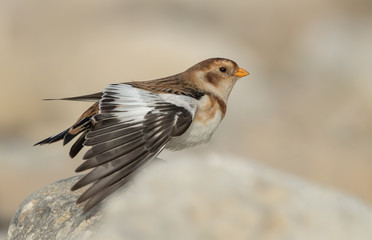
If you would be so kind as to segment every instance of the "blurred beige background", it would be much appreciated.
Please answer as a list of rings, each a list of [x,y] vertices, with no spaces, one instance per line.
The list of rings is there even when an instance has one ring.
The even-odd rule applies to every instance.
[[[52,1],[0,0],[0,79],[1,83],[0,154],[0,226],[4,229],[18,206],[25,197],[37,189],[57,180],[75,175],[74,170],[81,162],[81,154],[72,161],[68,156],[68,148],[56,144],[44,147],[31,147],[34,143],[69,127],[89,104],[69,102],[42,102],[43,98],[74,96],[100,91],[109,83],[159,78],[183,71],[197,62],[210,57],[229,57],[252,74],[238,82],[230,98],[227,116],[209,145],[180,153],[164,153],[163,158],[202,152],[237,155],[253,159],[278,169],[353,195],[368,203],[372,204],[372,76],[372,2],[368,0],[260,1],[256,0],[226,1],[206,0],[162,1],[84,0]]]

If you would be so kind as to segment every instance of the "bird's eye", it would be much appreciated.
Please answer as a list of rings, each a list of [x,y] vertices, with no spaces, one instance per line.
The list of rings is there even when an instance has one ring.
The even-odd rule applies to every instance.
[[[222,72],[226,72],[226,68],[225,67],[221,67],[218,69]]]

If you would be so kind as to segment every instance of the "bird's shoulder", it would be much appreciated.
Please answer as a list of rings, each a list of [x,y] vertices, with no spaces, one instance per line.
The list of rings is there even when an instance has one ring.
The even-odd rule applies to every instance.
[[[119,112],[117,111],[129,112],[132,110],[137,111],[142,109],[144,113],[150,111],[164,109],[170,110],[171,108],[175,109],[183,108],[189,112],[193,117],[197,107],[197,99],[184,94],[170,93],[170,91],[165,89],[161,89],[157,87],[152,87],[147,84],[138,84],[141,82],[130,82],[128,83],[110,84],[104,89],[102,98],[99,102],[100,113],[107,112]]]
[[[125,83],[125,84],[133,86],[133,87],[141,89],[160,94],[168,94],[181,95],[191,97],[198,100],[206,94],[206,92],[199,88],[191,81],[187,81],[184,76],[177,74],[179,75],[174,75],[169,77],[158,79],[146,81],[136,81]]]

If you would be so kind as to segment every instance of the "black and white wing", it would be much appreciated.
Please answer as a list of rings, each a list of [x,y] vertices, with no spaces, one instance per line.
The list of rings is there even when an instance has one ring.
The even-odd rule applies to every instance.
[[[196,110],[196,100],[187,96],[171,94],[158,94],[126,84],[112,84],[107,87],[99,103],[99,113],[94,116],[94,125],[85,137],[84,146],[91,146],[82,159],[86,161],[77,168],[76,173],[89,169],[94,169],[72,186],[73,191],[89,184],[94,183],[78,198],[77,203],[87,201],[83,211],[88,210],[132,179],[135,173],[151,160],[157,156],[171,138],[183,134],[191,124]]]

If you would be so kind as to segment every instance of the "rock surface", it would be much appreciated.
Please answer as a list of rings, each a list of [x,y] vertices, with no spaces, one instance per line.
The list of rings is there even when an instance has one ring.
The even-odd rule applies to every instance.
[[[319,239],[359,239],[372,239],[372,212],[371,208],[352,198],[323,187],[320,187],[247,160],[224,156],[208,156],[199,158],[182,159],[166,162],[158,162],[149,167],[133,182],[132,186],[117,194],[102,205],[86,215],[82,215],[81,206],[76,206],[75,201],[80,192],[69,191],[71,185],[76,182],[79,176],[59,181],[34,193],[23,202],[13,218],[8,233],[8,239],[161,239],[289,239]]]
[[[94,209],[86,214],[82,214],[82,208],[76,205],[76,200],[83,190],[76,191],[74,192],[70,191],[71,186],[82,177],[76,176],[70,178],[58,181],[46,187],[35,192],[24,200],[13,217],[8,232],[8,239],[12,239],[16,240],[21,239],[86,239],[91,237],[92,232],[91,230],[95,227],[95,223],[100,221],[102,215],[100,211],[99,207]]]

